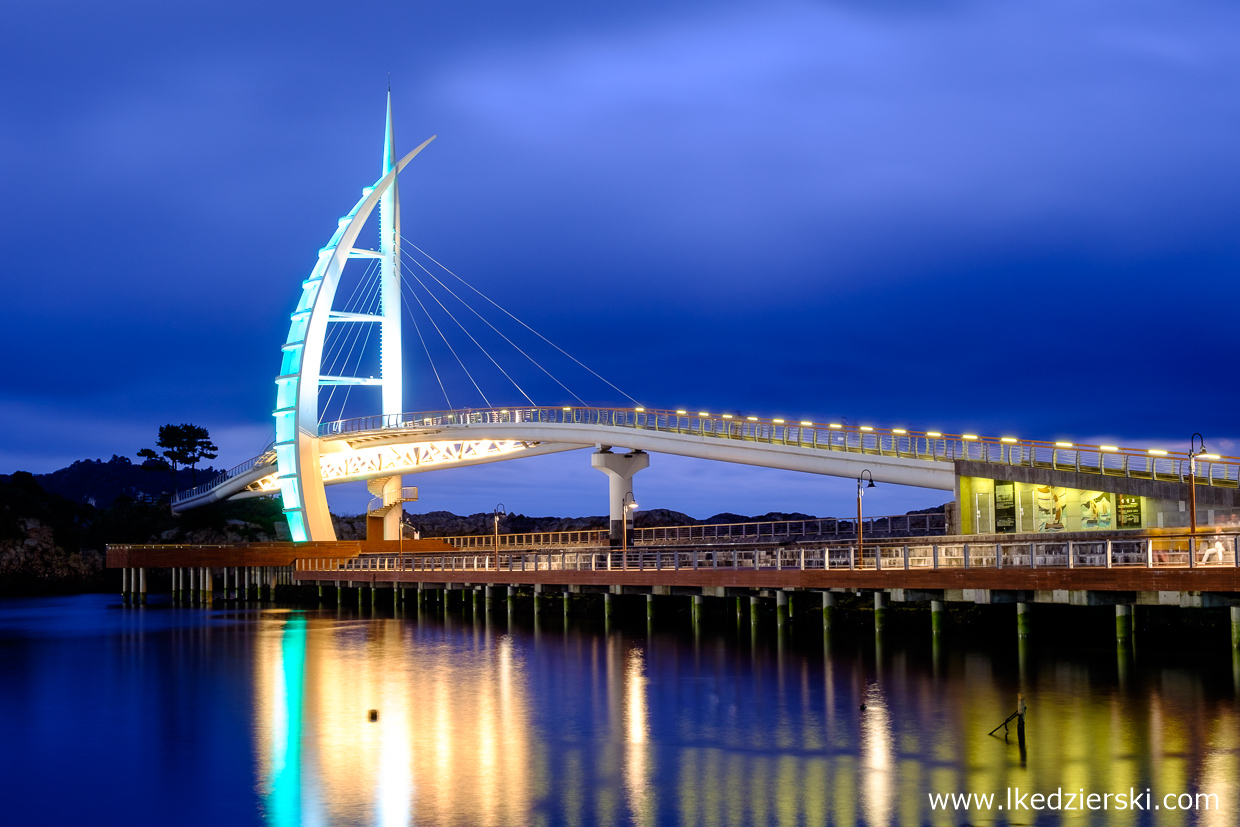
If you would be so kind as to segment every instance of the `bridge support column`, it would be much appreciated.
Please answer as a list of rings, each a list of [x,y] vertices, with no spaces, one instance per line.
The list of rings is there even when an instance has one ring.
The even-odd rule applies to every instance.
[[[138,568],[138,602],[145,604],[146,602],[146,583],[145,568]]]
[[[214,598],[214,586],[211,567],[204,567],[203,572],[205,592],[204,597],[205,602],[209,604],[213,602]]]
[[[931,600],[930,604],[932,635],[937,638],[942,634],[943,629],[945,605],[944,601],[936,600]]]
[[[874,593],[874,608],[875,612],[874,619],[875,629],[876,633],[881,633],[885,625],[888,601],[888,596],[886,592],[879,590]]]
[[[655,609],[654,599],[655,595],[652,593],[646,595],[647,613],[647,617],[648,623],[654,621]]]
[[[507,588],[507,607],[511,618],[511,616],[515,609],[516,587],[510,584]]]
[[[633,503],[633,490],[632,479],[633,475],[649,466],[649,455],[644,452],[636,451],[621,455],[612,453],[610,446],[605,446],[591,456],[591,466],[606,474],[609,480],[609,494],[611,541],[612,546],[624,545],[624,538],[631,535],[634,514],[625,511],[625,501]]]
[[[789,595],[787,591],[781,589],[776,591],[776,605],[777,627],[782,628],[787,624],[789,616]]]
[[[604,610],[604,619],[605,625],[610,625],[612,618],[613,596],[610,592],[603,594]]]
[[[829,632],[834,620],[836,601],[836,597],[834,593],[829,591],[822,592],[822,602],[823,622],[824,632]]]
[[[1231,640],[1233,648],[1240,649],[1240,606],[1230,606]]]
[[[127,603],[129,600],[129,591],[130,571],[129,567],[124,567],[122,570],[122,585],[121,594],[123,603]]]
[[[700,631],[703,617],[704,597],[700,595],[694,595],[692,598],[692,605],[691,607],[693,627],[695,632]]]
[[[542,613],[544,600],[543,599],[542,584],[536,583],[534,586],[534,594],[533,598],[534,604],[534,611],[536,617]]]
[[[1016,605],[1017,629],[1019,638],[1028,638],[1030,634],[1032,625],[1031,606],[1027,603],[1019,601]]]
[[[1133,629],[1132,605],[1116,604],[1115,609],[1117,642],[1122,645],[1126,645],[1130,643],[1132,639]]]

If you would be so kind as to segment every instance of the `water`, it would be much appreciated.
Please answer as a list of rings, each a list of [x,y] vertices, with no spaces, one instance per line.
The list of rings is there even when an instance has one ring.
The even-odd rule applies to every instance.
[[[826,647],[819,629],[782,640],[765,626],[756,638],[716,618],[699,639],[673,616],[652,635],[642,623],[610,632],[589,624],[564,626],[557,615],[542,625],[473,622],[459,616],[398,619],[332,610],[122,608],[111,595],[0,601],[0,824],[346,825],[592,825],[1237,824],[1240,747],[1236,700],[1240,670],[1223,647],[1194,655],[1120,654],[1113,648],[1058,650],[1053,645],[967,648],[957,634],[937,648],[921,633],[838,635]],[[931,810],[930,793],[997,793],[994,807],[1016,786],[1024,793],[1150,791],[1151,807],[1168,793],[1215,794],[1219,807],[1205,812],[1157,811],[1092,811]],[[1012,710],[1022,687],[1030,705],[1025,743],[985,734]]]

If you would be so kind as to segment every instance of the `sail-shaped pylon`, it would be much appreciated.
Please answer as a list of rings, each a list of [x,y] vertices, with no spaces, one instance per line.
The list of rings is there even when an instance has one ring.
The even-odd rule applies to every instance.
[[[380,206],[381,309],[381,356],[382,402],[384,414],[401,414],[403,399],[403,370],[400,333],[399,204],[396,175],[436,137],[429,138],[399,161],[395,161],[390,94],[389,90],[382,174],[375,184],[362,190],[362,198],[341,221],[327,245],[319,250],[318,259],[308,278],[303,281],[300,299],[294,312],[283,350],[280,374],[276,377],[277,395],[275,412],[277,480],[293,541],[330,541],[335,539],[321,474],[319,458],[319,412],[318,401],[324,345],[333,302],[344,267],[350,258],[375,258],[375,251],[355,249],[357,237],[376,206]],[[385,536],[395,537],[400,515],[394,508],[390,535],[385,517]],[[395,477],[383,487],[400,489],[400,477]]]

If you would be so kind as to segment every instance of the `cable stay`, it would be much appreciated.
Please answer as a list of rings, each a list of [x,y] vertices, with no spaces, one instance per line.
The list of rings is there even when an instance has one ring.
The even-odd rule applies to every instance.
[[[579,366],[635,404],[642,405],[636,398],[624,391],[589,367],[526,323],[430,255],[407,238],[401,235],[402,241],[432,262],[492,305]]]
[[[402,292],[402,303],[413,325],[428,361],[444,396],[446,404],[448,409],[454,409],[439,372],[415,318],[409,305]]]
[[[459,355],[448,340],[446,336],[432,317],[419,297],[415,294],[402,273],[401,277],[406,286],[410,286],[410,293],[417,302],[431,323],[470,381],[483,399],[487,407],[493,407],[472,375],[465,366]]]
[[[451,312],[422,282],[415,274],[411,277],[418,283],[449,317],[479,349],[517,390],[527,399],[531,406],[537,407],[537,404],[502,367],[468,330]],[[402,270],[401,277],[405,284],[410,285]]]
[[[588,404],[561,381],[508,337],[474,308],[462,299],[423,265],[409,254],[405,253],[410,262],[419,268],[477,317],[508,344],[546,375],[584,407]]]

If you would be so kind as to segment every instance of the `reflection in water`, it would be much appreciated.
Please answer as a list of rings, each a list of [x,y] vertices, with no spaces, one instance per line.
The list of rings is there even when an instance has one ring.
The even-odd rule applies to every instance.
[[[260,729],[258,742],[264,782],[262,788],[268,822],[279,827],[290,827],[301,824],[301,741],[303,708],[306,620],[300,615],[275,614],[265,617],[260,626],[256,674],[258,686],[257,711]]]
[[[1217,794],[1222,810],[1192,818],[1162,810],[1145,816],[1151,824],[1235,824],[1240,741],[1229,662],[1221,657],[1216,670],[1146,667],[1143,659],[1050,656],[1025,643],[996,654],[889,639],[882,648],[847,638],[734,643],[718,638],[644,632],[640,640],[573,629],[554,635],[501,634],[485,623],[357,619],[271,611],[258,621],[254,669],[258,764],[267,824],[489,825],[732,824],[906,824],[1009,823],[996,812],[934,813],[927,793],[995,793],[1001,802],[1008,787],[1032,790],[1203,792]],[[1028,760],[1015,741],[985,734],[1012,710],[1020,690],[1029,701]],[[1128,825],[1131,814],[1110,810],[1080,823]]]

